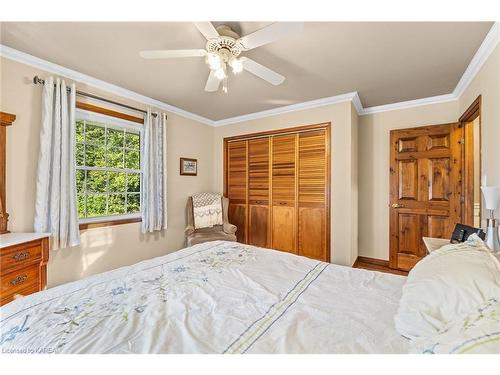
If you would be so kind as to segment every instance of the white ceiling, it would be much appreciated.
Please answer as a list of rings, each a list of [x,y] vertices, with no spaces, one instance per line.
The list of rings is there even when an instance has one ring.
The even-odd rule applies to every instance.
[[[381,23],[310,22],[305,24],[303,32],[244,53],[249,57],[273,69],[287,78],[281,86],[273,86],[246,72],[229,78],[229,94],[203,92],[209,69],[202,58],[162,60],[143,60],[138,54],[140,50],[157,49],[179,49],[204,48],[206,41],[191,22],[139,23],[105,23],[2,22],[1,27],[1,44],[128,89],[213,120],[218,120],[316,99],[357,91],[364,107],[381,105],[445,94],[452,92],[493,23],[489,22]],[[268,25],[261,22],[228,22],[242,36]]]

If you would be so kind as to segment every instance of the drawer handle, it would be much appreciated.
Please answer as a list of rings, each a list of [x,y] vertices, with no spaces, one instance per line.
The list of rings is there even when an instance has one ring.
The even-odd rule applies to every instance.
[[[13,255],[12,258],[13,259],[17,262],[24,260],[30,257],[30,252],[28,251],[20,251]]]
[[[288,203],[284,202],[279,202],[280,205],[285,205]]]
[[[26,273],[25,275],[20,275],[16,277],[10,281],[10,284],[14,286],[21,284],[25,282],[27,278],[27,277]]]

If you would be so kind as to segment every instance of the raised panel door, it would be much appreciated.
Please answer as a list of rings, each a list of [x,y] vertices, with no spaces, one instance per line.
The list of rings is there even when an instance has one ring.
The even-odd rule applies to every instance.
[[[461,159],[462,147],[461,143],[462,129],[460,124],[445,124],[391,131],[390,205],[390,267],[405,270],[410,270],[427,253],[421,237],[449,238],[455,224],[461,220],[461,175],[462,163]]]

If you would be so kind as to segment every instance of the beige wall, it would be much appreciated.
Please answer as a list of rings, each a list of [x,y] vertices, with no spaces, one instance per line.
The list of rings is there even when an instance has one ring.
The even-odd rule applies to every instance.
[[[209,126],[168,113],[167,135],[168,139],[168,230],[154,234],[141,235],[139,223],[82,231],[82,244],[75,248],[51,251],[48,269],[48,285],[52,286],[164,254],[184,247],[185,205],[187,197],[197,191],[211,190],[213,183],[213,128]],[[17,120],[7,133],[7,209],[10,214],[9,230],[14,231],[33,231],[35,192],[35,184],[38,150],[38,143],[41,109],[41,87],[33,85],[31,81],[35,74],[48,78],[50,74],[7,59],[1,59],[1,110],[16,114]],[[180,156],[198,158],[199,168],[197,177],[179,176],[179,160]],[[121,98],[116,98],[78,83],[79,90],[93,93],[143,108],[143,105]]]
[[[461,115],[480,94],[482,95],[482,173],[487,176],[487,184],[492,185],[500,185],[500,149],[499,145],[500,139],[500,46],[495,49],[479,72],[458,100],[446,103],[429,105],[406,109],[384,112],[360,117],[359,143],[359,184],[360,188],[359,199],[359,255],[387,260],[389,256],[389,130],[394,129],[451,122],[456,122]]]
[[[223,192],[223,138],[231,136],[325,122],[331,122],[332,130],[332,146],[331,223],[331,261],[338,264],[351,265],[357,256],[357,242],[355,237],[357,232],[357,211],[352,203],[357,200],[355,191],[352,187],[356,180],[353,175],[353,163],[352,146],[356,132],[351,125],[353,118],[352,111],[354,111],[350,102],[346,102],[317,108],[278,115],[219,127],[215,128],[214,143],[214,190]]]
[[[389,255],[389,130],[451,122],[456,122],[458,118],[458,102],[454,101],[441,104],[437,104],[360,116],[359,137],[359,184],[360,188],[359,195],[359,255],[379,259],[388,260]]]
[[[480,94],[482,97],[481,117],[482,165],[482,174],[486,176],[488,185],[500,186],[500,45],[495,50],[490,56],[481,69],[459,99],[459,112],[461,115]],[[500,212],[497,210],[497,217]]]
[[[359,229],[359,124],[360,118],[353,104],[351,103],[351,149],[351,239],[350,245],[351,243],[350,261],[351,265],[355,262],[359,254],[359,235],[358,237]]]
[[[500,137],[500,53],[498,46],[458,101],[358,116],[351,103],[342,103],[214,128],[168,113],[168,210],[169,230],[151,235],[141,235],[139,223],[82,231],[82,245],[76,248],[52,251],[49,266],[49,287],[183,248],[185,218],[184,207],[187,197],[194,192],[213,189],[222,192],[223,184],[223,137],[323,122],[332,122],[332,177],[331,204],[332,262],[351,266],[358,255],[388,260],[389,250],[389,130],[456,121],[478,95],[482,94],[482,167],[490,185],[500,185],[500,148],[498,144]],[[12,128],[8,129],[7,163],[7,209],[11,214],[10,229],[14,231],[32,231],[35,192],[34,187],[40,118],[41,89],[30,82],[35,73],[46,78],[48,73],[5,59],[1,59],[1,75],[0,110],[17,114],[17,120]],[[178,161],[180,156],[199,158],[199,172],[197,177],[179,176]],[[80,90],[108,97],[113,97],[78,83]],[[144,106],[122,98],[113,99],[140,107]]]

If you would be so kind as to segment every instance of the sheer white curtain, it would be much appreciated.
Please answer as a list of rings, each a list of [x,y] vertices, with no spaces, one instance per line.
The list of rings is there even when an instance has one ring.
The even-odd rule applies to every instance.
[[[141,157],[142,170],[141,179],[141,199],[142,221],[142,231],[143,233],[161,230],[167,228],[167,212],[166,208],[167,204],[166,191],[166,115],[158,111],[155,118],[149,108],[145,116],[144,129],[142,138]]]
[[[52,242],[53,248],[62,248],[80,245],[80,240],[76,199],[75,166],[75,122],[76,90],[74,84],[68,89],[64,81],[50,77],[43,86],[42,105],[42,122],[36,184],[36,201],[34,227],[35,232],[47,232],[52,234]]]

